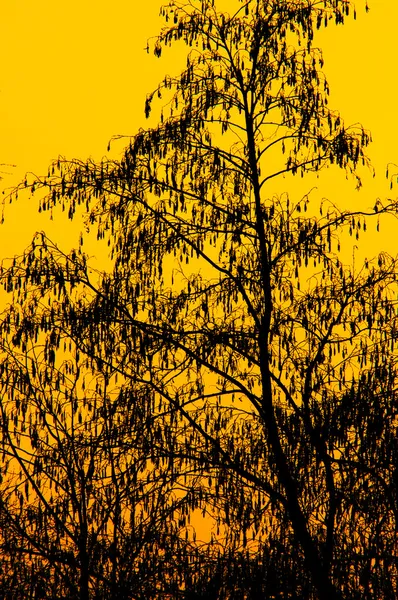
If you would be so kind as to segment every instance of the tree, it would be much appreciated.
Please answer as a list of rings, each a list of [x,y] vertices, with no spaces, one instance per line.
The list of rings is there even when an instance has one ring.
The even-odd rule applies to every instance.
[[[397,202],[376,203],[375,209],[340,210],[332,203],[269,193],[277,177],[319,173],[325,167],[339,168],[361,184],[357,167],[368,164],[365,152],[371,136],[361,126],[346,127],[339,113],[330,109],[321,53],[313,44],[315,30],[331,21],[342,25],[352,7],[347,0],[249,0],[230,7],[231,13],[220,12],[212,0],[183,3],[173,1],[161,10],[168,24],[153,44],[158,57],[165,46],[184,42],[190,49],[186,68],[177,78],[167,76],[145,103],[148,116],[155,97],[166,98],[158,127],[139,132],[128,144],[121,160],[85,161],[60,159],[46,177],[37,179],[32,185],[47,192],[40,202],[41,211],[61,205],[72,219],[80,207],[85,211],[87,228],[97,228],[97,238],[109,237],[114,267],[99,278],[91,276],[82,246],[65,262],[59,260],[58,249],[44,245],[31,271],[28,254],[2,273],[9,286],[17,286],[24,319],[18,325],[11,314],[12,327],[28,340],[44,334],[49,350],[58,351],[50,338],[66,330],[89,369],[109,378],[121,377],[126,391],[142,386],[148,391],[144,410],[163,425],[153,431],[168,448],[168,463],[173,473],[187,472],[187,481],[199,476],[203,484],[192,495],[200,505],[210,504],[230,545],[246,547],[251,538],[260,550],[284,542],[294,573],[303,563],[306,577],[297,579],[295,593],[300,598],[396,598],[397,499],[396,370],[396,259],[383,253],[358,269],[344,263],[339,253],[348,233],[359,240],[369,219],[397,211]],[[50,312],[54,315],[42,325],[41,318]],[[39,303],[50,298],[51,308]],[[34,301],[26,293],[34,289]],[[49,365],[49,353],[42,360]]]
[[[2,323],[1,398],[0,410],[2,465],[0,513],[1,533],[0,591],[3,598],[130,599],[157,598],[160,592],[173,594],[180,586],[182,565],[191,557],[190,544],[184,536],[185,516],[190,513],[191,494],[178,479],[183,477],[183,471],[176,477],[164,461],[166,456],[160,445],[150,439],[159,428],[156,417],[152,420],[147,403],[153,393],[143,386],[130,389],[109,380],[107,369],[90,369],[86,356],[80,354],[67,323],[58,323],[55,304],[43,306],[36,283],[44,252],[50,249],[48,240],[39,233],[24,259],[23,278],[29,270],[32,285],[24,293],[26,298],[10,306]],[[70,257],[58,253],[59,278],[73,263]],[[61,292],[64,309],[68,303],[66,294]],[[30,307],[36,306],[36,312],[23,312]],[[56,249],[52,246],[51,251],[54,260]]]

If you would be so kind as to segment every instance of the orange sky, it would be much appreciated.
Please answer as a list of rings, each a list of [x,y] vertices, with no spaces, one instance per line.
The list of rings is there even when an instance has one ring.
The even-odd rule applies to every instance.
[[[132,134],[146,123],[143,113],[145,96],[166,72],[178,71],[182,64],[181,53],[168,53],[160,60],[145,52],[146,38],[155,34],[162,22],[158,16],[161,1],[147,0],[143,3],[130,0],[115,0],[111,3],[100,0],[70,0],[60,3],[49,0],[3,0],[0,9],[0,52],[3,60],[0,78],[0,162],[16,164],[16,168],[4,167],[7,172],[0,183],[3,189],[18,182],[26,171],[46,174],[49,162],[60,154],[70,157],[102,157],[109,139],[113,134]],[[323,172],[319,181],[319,192],[346,207],[357,205],[373,206],[376,197],[386,198],[390,193],[384,174],[387,161],[398,163],[398,120],[396,116],[397,66],[396,25],[398,21],[398,0],[369,0],[371,11],[365,14],[365,0],[357,0],[358,21],[349,19],[344,27],[331,26],[320,36],[325,58],[325,68],[331,87],[331,106],[340,110],[347,124],[359,122],[372,131],[374,142],[369,151],[377,173],[377,178],[365,177],[363,191],[357,194],[351,181],[347,186],[343,177],[337,177],[335,172]],[[36,214],[37,201],[26,199],[6,209],[6,221],[0,231],[0,259],[22,250],[37,229],[45,229],[67,249],[76,242],[75,228],[68,227],[62,218],[50,223],[47,216]],[[395,248],[396,222],[389,224],[383,237],[367,239],[367,244],[382,245],[392,252]],[[275,191],[283,192],[283,181],[278,181]]]
[[[2,167],[6,172],[0,185],[4,189],[19,182],[27,171],[45,175],[50,162],[60,154],[70,158],[100,157],[105,153],[109,138],[116,134],[133,134],[140,127],[146,126],[143,110],[146,93],[152,90],[166,72],[177,72],[183,65],[181,53],[166,52],[160,61],[144,51],[148,37],[156,34],[162,22],[158,17],[160,0],[112,0],[69,0],[65,2],[50,0],[2,0],[0,7],[0,54],[2,58],[0,77],[0,163],[14,163],[16,168]],[[398,21],[398,0],[368,0],[372,10],[365,15],[365,0],[357,0],[358,20],[349,19],[344,27],[331,26],[319,36],[324,51],[325,69],[331,88],[330,106],[340,110],[347,124],[359,122],[372,131],[374,142],[369,151],[378,175],[374,179],[365,174],[363,191],[355,192],[353,181],[346,183],[343,175],[336,177],[336,171],[323,172],[317,184],[319,197],[326,196],[344,207],[374,205],[377,196],[384,200],[390,193],[384,174],[387,161],[398,163],[397,75],[398,55],[396,40],[396,28]],[[47,214],[37,214],[37,200],[27,197],[6,208],[6,221],[0,228],[0,259],[22,251],[29,243],[35,231],[44,229],[67,250],[77,242],[80,225],[70,226],[61,217],[50,223]],[[396,253],[397,222],[391,219],[380,236],[368,235],[362,252],[369,257],[382,247]],[[296,179],[291,184],[292,190],[304,193],[314,184]],[[278,180],[270,193],[285,191],[283,180]],[[104,245],[98,255],[104,252]]]

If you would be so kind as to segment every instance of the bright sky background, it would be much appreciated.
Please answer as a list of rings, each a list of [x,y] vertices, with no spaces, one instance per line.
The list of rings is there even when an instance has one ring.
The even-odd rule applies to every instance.
[[[0,163],[16,164],[16,168],[2,167],[5,172],[0,188],[5,189],[20,182],[27,171],[46,175],[49,163],[59,155],[82,158],[92,156],[97,159],[105,154],[109,139],[116,134],[130,135],[147,125],[143,112],[145,97],[166,73],[178,72],[183,65],[182,52],[166,52],[160,60],[145,52],[147,38],[156,34],[162,22],[158,17],[161,0],[106,0],[69,0],[65,2],[50,0],[0,0],[0,54],[2,58],[0,76]],[[353,181],[346,182],[343,175],[336,176],[336,171],[323,172],[317,184],[319,197],[326,196],[343,207],[361,206],[372,207],[377,197],[384,199],[391,194],[398,195],[398,186],[391,193],[384,172],[388,161],[398,163],[397,76],[398,58],[397,44],[398,0],[368,0],[371,8],[367,15],[364,10],[365,0],[357,0],[358,21],[349,18],[345,27],[330,26],[318,39],[324,50],[325,69],[331,88],[330,105],[340,111],[347,124],[359,122],[372,131],[374,142],[369,151],[378,175],[373,179],[367,174],[362,192],[355,192]],[[60,214],[52,223],[46,214],[37,214],[37,199],[27,196],[6,208],[6,221],[0,228],[0,260],[22,251],[29,243],[35,231],[43,229],[67,251],[77,243],[80,224],[71,226]],[[369,257],[382,247],[395,254],[398,222],[391,219],[379,236],[370,234],[362,240],[362,252]],[[292,189],[304,193],[314,184],[296,178]],[[284,191],[284,181],[280,179],[272,193]],[[105,248],[97,249],[93,249],[101,261]]]
[[[177,72],[182,65],[181,53],[166,53],[160,60],[144,52],[147,38],[156,34],[162,22],[158,16],[161,0],[138,2],[131,0],[69,0],[61,3],[49,0],[2,0],[0,10],[0,51],[2,58],[0,77],[0,162],[14,164],[17,168],[3,167],[6,172],[0,185],[4,189],[20,181],[27,170],[44,175],[50,162],[60,154],[70,158],[100,157],[105,153],[109,138],[116,134],[132,134],[146,124],[143,112],[145,96],[167,72]],[[398,163],[397,77],[398,55],[396,40],[396,25],[398,21],[398,0],[369,0],[371,11],[364,13],[365,0],[356,0],[358,20],[348,19],[345,27],[330,26],[320,37],[325,59],[325,69],[331,88],[330,105],[340,111],[347,124],[359,122],[372,131],[374,142],[369,151],[376,169],[377,178],[365,177],[363,192],[355,192],[353,182],[346,184],[343,176],[336,177],[336,172],[323,173],[319,181],[319,192],[343,206],[373,206],[376,196],[384,199],[391,194],[398,195],[397,189],[390,192],[384,173],[388,161]],[[35,230],[45,229],[67,249],[76,243],[75,230],[59,218],[51,223],[46,215],[37,215],[37,200],[27,198],[7,207],[5,224],[0,227],[0,258],[19,252],[28,245]],[[394,251],[398,223],[393,221],[382,236],[368,241]],[[276,191],[283,192],[283,181],[278,182]]]

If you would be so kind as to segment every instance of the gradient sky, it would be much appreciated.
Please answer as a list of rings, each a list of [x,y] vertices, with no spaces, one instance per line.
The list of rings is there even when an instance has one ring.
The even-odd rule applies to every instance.
[[[16,164],[15,168],[3,166],[3,179],[0,186],[5,191],[23,179],[25,171],[46,175],[49,163],[59,155],[84,159],[91,156],[99,160],[105,153],[109,139],[116,134],[131,135],[148,124],[143,113],[145,97],[166,73],[177,73],[185,63],[182,51],[167,51],[160,60],[145,52],[147,38],[156,34],[163,21],[158,17],[161,0],[106,0],[70,0],[63,2],[47,0],[0,0],[0,51],[2,66],[0,74],[0,163]],[[324,171],[316,184],[318,197],[326,196],[344,208],[373,206],[377,197],[384,199],[391,194],[398,195],[398,187],[391,192],[384,175],[387,162],[398,163],[397,75],[398,59],[396,28],[398,21],[398,0],[368,0],[371,10],[365,14],[365,0],[356,0],[358,20],[348,19],[345,27],[330,26],[318,36],[317,43],[323,47],[326,73],[331,87],[330,105],[340,111],[347,124],[360,122],[372,132],[374,142],[369,150],[377,175],[365,174],[362,192],[355,192],[353,180],[347,181],[334,170]],[[28,245],[35,231],[44,229],[66,252],[77,243],[80,223],[70,224],[60,215],[51,222],[46,214],[37,214],[37,200],[27,194],[16,203],[6,206],[5,223],[0,226],[0,260],[20,252]],[[378,237],[372,232],[361,240],[361,254],[370,257],[382,248],[396,254],[397,221],[390,219]],[[285,184],[290,187],[290,193],[305,193],[315,182],[297,179],[293,181],[276,181],[269,194],[285,192]],[[96,267],[101,265],[106,247],[93,244],[87,251],[98,256]],[[196,523],[203,537],[206,528],[199,518]],[[114,147],[115,156],[122,151],[123,144]]]
[[[158,17],[161,1],[115,0],[111,3],[100,0],[70,0],[60,3],[49,0],[2,0],[0,10],[0,51],[2,58],[0,77],[0,163],[16,164],[15,168],[5,166],[0,188],[5,189],[21,180],[26,170],[45,175],[50,162],[59,155],[82,158],[92,156],[98,159],[105,153],[109,138],[116,134],[131,134],[147,124],[143,112],[145,96],[166,73],[178,72],[183,65],[182,52],[166,52],[160,60],[144,52],[147,38],[156,34],[163,21]],[[352,180],[348,184],[334,172],[323,173],[319,181],[319,193],[347,207],[360,203],[366,207],[373,206],[377,196],[384,199],[398,190],[390,191],[384,174],[387,162],[398,163],[397,75],[398,59],[395,28],[398,21],[398,0],[369,0],[370,12],[364,13],[365,0],[356,0],[358,20],[349,19],[344,27],[329,26],[319,37],[318,42],[324,50],[325,66],[331,89],[330,105],[340,111],[347,124],[360,122],[372,132],[374,141],[369,151],[377,174],[375,178],[365,173],[363,191],[355,192]],[[28,245],[35,230],[45,229],[67,249],[76,243],[76,227],[68,227],[63,218],[50,222],[46,216],[36,214],[37,200],[26,198],[6,208],[6,220],[0,231],[0,258],[19,252]],[[395,254],[396,221],[389,223],[383,236],[368,238],[366,244],[381,245]],[[116,155],[123,147],[115,146]],[[285,191],[280,180],[279,192]]]

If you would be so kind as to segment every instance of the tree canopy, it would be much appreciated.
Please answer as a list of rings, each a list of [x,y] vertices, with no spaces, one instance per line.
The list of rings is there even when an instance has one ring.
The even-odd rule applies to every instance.
[[[283,183],[281,176],[305,176],[328,167],[341,170],[361,186],[359,167],[368,165],[366,150],[371,135],[361,126],[346,126],[340,113],[330,107],[321,51],[313,45],[316,29],[333,22],[341,25],[354,9],[347,0],[248,0],[221,10],[213,0],[171,2],[161,10],[167,23],[152,47],[158,57],[169,44],[188,46],[187,67],[176,77],[167,76],[146,100],[147,116],[159,98],[160,124],[131,136],[120,160],[57,160],[46,176],[20,185],[40,194],[40,211],[61,207],[71,219],[83,213],[86,229],[109,241],[113,267],[103,274],[92,270],[83,242],[68,254],[40,233],[22,255],[2,267],[1,278],[13,299],[2,320],[2,446],[5,459],[19,468],[18,480],[10,486],[10,468],[4,474],[11,497],[3,502],[4,518],[33,560],[44,526],[56,547],[50,555],[40,548],[43,562],[69,577],[70,568],[58,557],[67,551],[78,566],[77,590],[84,576],[86,597],[114,597],[94,588],[108,566],[110,583],[126,576],[125,598],[133,598],[132,571],[126,571],[133,547],[133,571],[148,561],[146,598],[168,593],[175,597],[201,597],[193,564],[207,565],[208,598],[278,597],[395,599],[397,591],[397,258],[383,253],[359,266],[345,263],[340,246],[366,234],[368,222],[398,211],[395,199],[354,211],[311,196],[293,197],[274,187]],[[201,555],[187,520],[197,508],[213,516],[219,535]],[[84,568],[83,554],[98,551],[103,553],[100,575]],[[59,494],[52,504],[38,482],[53,480]],[[158,569],[159,538],[163,540],[167,558]],[[102,536],[106,516],[115,538]],[[156,573],[171,589],[157,588]],[[180,555],[181,576],[171,568]],[[124,559],[111,559],[115,544]],[[139,557],[144,541],[148,549],[143,563]],[[256,588],[246,579],[245,571],[252,573]],[[130,515],[144,502],[136,521]],[[30,500],[28,488],[34,486],[35,500]],[[80,518],[67,521],[74,510]]]

